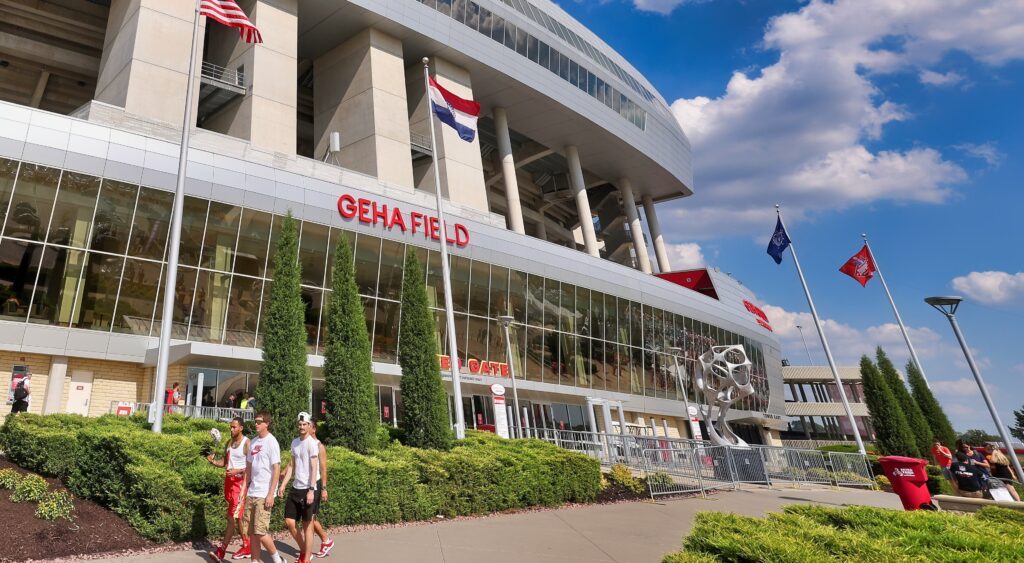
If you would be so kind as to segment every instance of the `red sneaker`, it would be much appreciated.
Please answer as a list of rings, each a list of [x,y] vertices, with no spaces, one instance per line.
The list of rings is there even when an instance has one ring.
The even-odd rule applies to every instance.
[[[334,543],[332,539],[327,540],[322,542],[321,545],[320,550],[313,555],[318,558],[325,558],[334,546]]]
[[[232,559],[250,559],[252,556],[249,545],[245,544],[237,551],[233,554]]]
[[[224,561],[226,557],[226,551],[223,545],[216,550],[209,553],[211,557],[215,562],[220,563]]]

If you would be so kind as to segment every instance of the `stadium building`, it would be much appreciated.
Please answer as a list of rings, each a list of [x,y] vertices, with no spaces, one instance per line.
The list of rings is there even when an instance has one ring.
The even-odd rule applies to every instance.
[[[397,351],[403,252],[419,253],[436,306],[443,305],[438,248],[443,237],[451,250],[455,316],[467,425],[493,424],[489,384],[507,381],[510,361],[532,426],[617,430],[621,420],[634,432],[691,436],[673,362],[692,374],[697,356],[715,344],[743,344],[753,364],[754,394],[732,407],[733,426],[747,441],[776,443],[785,415],[778,341],[744,285],[715,269],[673,273],[657,214],[657,204],[690,196],[694,187],[689,142],[661,95],[635,68],[590,31],[548,0],[238,0],[262,34],[263,44],[242,43],[237,31],[203,19],[181,245],[168,382],[179,381],[190,405],[216,405],[252,390],[259,376],[262,314],[274,273],[270,254],[287,211],[301,220],[300,256],[315,405],[322,391],[323,312],[330,298],[332,250],[343,236],[352,247],[371,338],[382,420],[393,424],[402,413]],[[0,5],[0,359],[13,378],[31,373],[32,411],[104,414],[120,402],[148,402],[152,398],[172,196],[175,184],[194,12],[189,0],[8,0]],[[478,136],[470,143],[442,125],[435,147],[430,140],[422,57],[434,78],[450,91],[483,104]],[[437,229],[432,161],[437,154],[449,231]],[[511,358],[497,317],[513,314]],[[447,350],[443,310],[436,308],[439,350]]]

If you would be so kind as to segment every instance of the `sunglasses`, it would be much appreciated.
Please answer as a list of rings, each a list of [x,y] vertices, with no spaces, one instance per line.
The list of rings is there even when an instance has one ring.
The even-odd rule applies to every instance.
[[[261,424],[265,422],[264,419],[260,418],[253,419],[255,424]]]

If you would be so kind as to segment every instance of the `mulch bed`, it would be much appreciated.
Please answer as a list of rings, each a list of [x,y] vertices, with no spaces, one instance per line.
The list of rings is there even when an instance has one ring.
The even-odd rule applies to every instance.
[[[11,491],[0,490],[0,520],[7,531],[0,545],[0,561],[49,561],[59,557],[147,549],[157,545],[142,537],[116,514],[91,501],[75,498],[75,511],[73,520],[46,521],[35,517],[36,503],[14,503],[9,500]],[[24,474],[30,473],[0,457],[0,468],[12,468]],[[52,491],[66,489],[58,479],[46,478]]]
[[[607,487],[600,491],[595,499],[595,503],[600,504],[612,503],[626,501],[648,500],[652,499],[645,488],[641,493],[637,493],[620,484],[609,482]]]

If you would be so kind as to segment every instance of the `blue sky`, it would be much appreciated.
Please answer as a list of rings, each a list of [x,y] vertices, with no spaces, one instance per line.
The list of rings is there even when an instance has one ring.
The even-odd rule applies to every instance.
[[[794,363],[809,362],[795,325],[803,325],[814,364],[825,362],[790,255],[777,267],[764,251],[774,224],[774,202],[781,204],[834,353],[841,364],[850,365],[880,344],[901,365],[909,357],[878,279],[864,288],[836,270],[861,247],[860,233],[866,232],[910,332],[932,386],[957,429],[995,429],[946,319],[922,302],[927,295],[959,294],[967,298],[957,315],[1005,423],[1012,423],[1012,410],[1024,408],[1024,356],[1021,351],[1021,317],[1024,312],[1024,232],[1021,223],[1024,140],[1024,86],[1024,6],[1017,0],[922,0],[914,3],[880,0],[790,2],[778,0],[561,0],[559,4],[621,53],[656,85],[689,136],[694,150],[695,196],[659,206],[659,217],[671,246],[674,269],[704,265],[721,267],[751,288],[772,320],[785,355]]]

